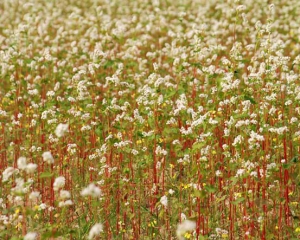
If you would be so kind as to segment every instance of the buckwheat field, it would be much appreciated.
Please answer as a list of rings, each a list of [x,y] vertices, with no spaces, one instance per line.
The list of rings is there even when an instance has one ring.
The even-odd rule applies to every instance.
[[[294,0],[82,0],[1,0],[0,5],[0,240],[70,240],[97,239],[147,240],[264,239],[300,239],[300,76],[300,0]]]

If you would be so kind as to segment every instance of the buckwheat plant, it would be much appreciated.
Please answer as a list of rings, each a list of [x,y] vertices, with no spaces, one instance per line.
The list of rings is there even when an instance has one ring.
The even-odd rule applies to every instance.
[[[300,165],[300,17],[300,0],[152,0],[83,0],[1,0],[0,6],[0,239],[8,240],[35,239],[201,239],[300,239],[300,234]]]

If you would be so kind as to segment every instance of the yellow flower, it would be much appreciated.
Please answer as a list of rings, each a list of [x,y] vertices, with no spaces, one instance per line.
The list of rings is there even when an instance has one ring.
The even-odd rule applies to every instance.
[[[22,228],[22,224],[19,222],[16,226],[15,228],[19,230]]]
[[[242,193],[234,193],[235,197],[238,198],[242,197]]]
[[[2,102],[3,103],[7,102],[9,99],[7,97],[3,97]]]
[[[296,233],[299,233],[300,231],[300,227],[297,227],[295,230]]]
[[[153,221],[148,224],[149,227],[155,227],[156,223],[157,223],[156,220]]]
[[[228,234],[223,233],[222,235],[222,239],[223,237],[224,239],[228,237]]]
[[[184,236],[186,239],[190,239],[192,235],[190,235],[192,234],[188,232],[184,234]]]
[[[20,210],[19,208],[16,208],[15,213],[16,215],[19,214]]]

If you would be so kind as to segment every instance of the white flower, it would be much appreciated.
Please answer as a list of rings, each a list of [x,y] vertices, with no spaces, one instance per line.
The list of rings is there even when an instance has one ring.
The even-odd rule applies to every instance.
[[[17,165],[19,169],[23,170],[26,169],[27,163],[26,162],[26,158],[24,157],[19,157],[17,161]]]
[[[69,206],[74,204],[73,203],[72,200],[68,199],[70,200],[67,200],[64,202],[65,206]]]
[[[184,236],[184,235],[186,232],[190,232],[194,230],[195,230],[196,226],[196,223],[193,221],[188,220],[184,220],[182,223],[178,224],[176,232],[177,237],[181,240],[185,239]]]
[[[89,187],[84,188],[81,192],[80,194],[84,197],[86,196],[99,197],[101,196],[102,192],[100,188],[98,187],[93,183],[92,183],[87,186]]]
[[[169,189],[169,191],[168,191],[170,195],[173,195],[175,191],[173,189]]]
[[[289,100],[285,102],[286,107],[287,106],[293,103],[291,102],[293,101]]]
[[[242,176],[245,171],[245,169],[238,169],[236,175],[236,177]]]
[[[31,200],[36,200],[40,198],[40,192],[36,191],[34,191],[30,193],[29,198]]]
[[[16,183],[14,188],[11,189],[12,192],[18,194],[22,194],[27,192],[28,190],[28,189],[25,185],[24,187],[25,183],[23,178],[18,178],[15,180],[15,184]]]
[[[16,205],[20,205],[24,204],[23,198],[20,196],[16,196],[13,201],[14,201],[15,206]]]
[[[166,197],[165,195],[161,197],[160,202],[165,208],[166,208],[168,204],[168,200],[167,195]]]
[[[69,126],[68,124],[64,124],[60,123],[56,128],[55,133],[57,137],[61,137],[64,136],[65,132],[69,131],[68,130],[68,126]]]
[[[241,144],[244,139],[241,135],[237,135],[239,136],[235,137],[234,142],[231,144],[234,146],[238,146],[236,145]]]
[[[65,200],[67,201],[63,201],[59,202],[59,207],[63,207],[68,206],[74,205],[73,204],[72,200]]]
[[[54,159],[51,153],[52,152],[46,151],[48,152],[45,152],[42,154],[43,160],[49,164],[53,164],[54,163]]]
[[[44,203],[43,203],[39,205],[39,210],[45,210],[47,207],[48,206]]]
[[[276,168],[276,163],[272,162],[274,163],[267,164],[267,168],[268,170],[271,169]]]
[[[60,198],[63,199],[69,199],[71,196],[70,192],[65,190],[61,190],[60,193]]]
[[[54,182],[53,187],[54,190],[57,191],[61,188],[63,188],[65,185],[65,177],[61,176],[59,177],[57,177]]]
[[[32,163],[28,163],[30,164],[27,164],[26,169],[26,173],[30,174],[28,173],[34,173],[37,167],[37,164]]]
[[[94,225],[90,230],[88,237],[88,239],[92,239],[97,236],[102,232],[103,232],[103,225],[99,223],[98,223]]]
[[[29,232],[24,236],[24,240],[36,240],[37,238],[37,233],[33,232]]]
[[[18,171],[16,169],[12,167],[9,167],[5,169],[2,174],[3,175],[2,179],[2,183],[3,182],[9,181],[7,180],[16,172]]]

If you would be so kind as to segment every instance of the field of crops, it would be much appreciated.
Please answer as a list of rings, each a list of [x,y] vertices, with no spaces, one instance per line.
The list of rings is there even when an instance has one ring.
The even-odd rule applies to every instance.
[[[124,240],[247,239],[300,239],[300,233],[300,29],[300,0],[262,0],[0,0],[0,240],[47,240],[120,239]]]

